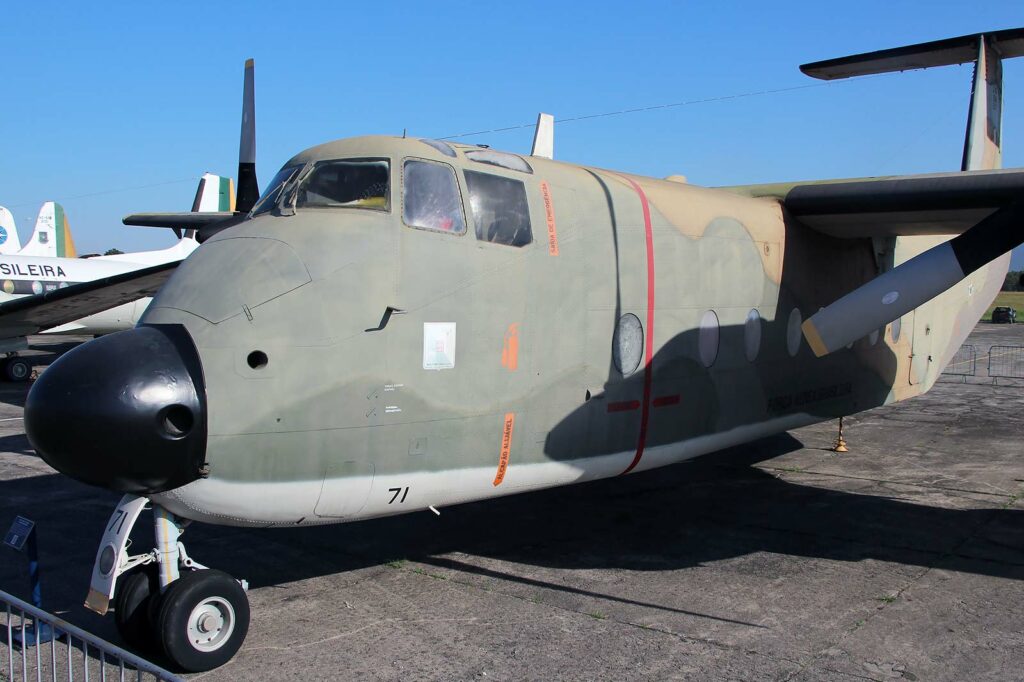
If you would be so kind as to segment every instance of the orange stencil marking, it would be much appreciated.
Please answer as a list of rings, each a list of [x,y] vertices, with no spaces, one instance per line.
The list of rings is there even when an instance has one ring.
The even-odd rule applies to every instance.
[[[540,186],[546,215],[546,220],[548,231],[549,254],[553,256],[559,256],[559,251],[554,212],[550,189],[546,181],[542,181]]]
[[[505,416],[499,463],[495,478],[493,482],[493,486],[497,486],[501,484],[507,470],[510,456],[512,437],[514,427],[515,413],[507,413]]]
[[[516,371],[517,367],[518,353],[518,324],[514,323],[509,325],[504,337],[502,355],[502,366],[506,367],[509,371]]]

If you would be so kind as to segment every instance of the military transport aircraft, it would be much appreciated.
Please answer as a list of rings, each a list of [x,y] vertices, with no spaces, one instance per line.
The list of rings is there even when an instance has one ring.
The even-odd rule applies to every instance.
[[[0,352],[6,355],[0,362],[0,375],[12,381],[25,381],[31,376],[31,364],[17,352],[28,347],[26,336],[32,334],[100,335],[133,328],[152,299],[148,297],[167,276],[171,268],[188,256],[198,245],[192,233],[184,234],[174,246],[160,250],[86,258],[74,258],[74,247],[63,208],[53,202],[45,202],[34,233],[25,248],[15,255],[0,254]],[[234,201],[233,180],[206,173],[201,178],[193,205],[193,211],[231,210]],[[126,279],[118,291],[105,288],[102,295],[95,290],[115,278]],[[134,274],[156,266],[158,274],[144,281],[135,278]]]
[[[158,645],[180,667],[198,672],[224,663],[239,649],[248,629],[249,609],[243,583],[193,560],[180,538],[188,522],[271,527],[345,522],[438,507],[665,466],[770,434],[920,395],[928,389],[999,290],[1012,247],[1024,240],[1024,170],[1000,171],[1001,59],[1024,55],[1024,28],[952,39],[804,65],[805,74],[824,79],[976,61],[962,173],[711,189],[552,160],[551,117],[541,117],[532,156],[427,139],[361,136],[312,147],[289,160],[257,201],[252,63],[246,63],[237,211],[208,214],[140,214],[125,223],[197,229],[202,245],[168,279],[135,329],[91,341],[64,355],[35,382],[24,408],[28,438],[47,463],[81,481],[125,493],[101,537],[86,606],[104,614],[113,600],[118,628],[132,645]],[[146,504],[153,507],[156,549],[129,555],[127,536]]]

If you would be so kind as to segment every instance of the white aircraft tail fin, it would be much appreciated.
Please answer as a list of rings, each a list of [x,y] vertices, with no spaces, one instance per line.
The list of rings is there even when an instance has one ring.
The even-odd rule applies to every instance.
[[[207,172],[201,177],[191,210],[193,212],[234,212],[236,205],[236,193],[233,179],[212,174]],[[196,229],[185,230],[182,239],[196,240]]]
[[[20,241],[13,216],[7,208],[0,206],[0,254],[12,255],[16,254],[20,251],[21,247]]]
[[[208,173],[204,173],[200,181],[192,207],[192,212],[219,212],[235,210],[235,200],[234,181],[230,178],[223,177]]]
[[[26,256],[57,257],[73,258],[78,256],[74,245],[65,211],[60,204],[50,201],[43,204],[38,215],[33,234],[18,254]]]

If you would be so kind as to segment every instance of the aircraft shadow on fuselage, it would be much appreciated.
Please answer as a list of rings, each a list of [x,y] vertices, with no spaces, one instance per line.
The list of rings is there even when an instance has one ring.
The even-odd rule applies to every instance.
[[[825,419],[860,411],[883,404],[897,378],[898,360],[884,340],[884,328],[872,344],[868,338],[821,358],[814,357],[799,329],[790,329],[790,314],[796,309],[802,314],[798,322],[877,276],[880,267],[870,239],[839,239],[813,231],[786,214],[785,241],[773,317],[763,308],[756,322],[758,341],[750,359],[750,331],[745,324],[728,324],[717,329],[717,343],[707,344],[707,333],[694,328],[682,331],[660,346],[646,371],[643,363],[625,378],[620,367],[600,368],[606,378],[601,391],[591,396],[550,430],[543,450],[550,459],[562,461],[637,449],[644,402],[648,400],[649,416],[645,447],[656,447],[796,413],[805,413]],[[622,315],[619,254],[619,227],[611,193],[603,179],[592,173],[604,190],[609,209],[616,287],[614,323]],[[719,303],[735,309],[737,300],[746,300],[752,292],[726,291],[708,295],[709,310]],[[655,322],[672,324],[673,302],[659,292],[661,310],[654,309]],[[753,260],[759,260],[758,249],[771,246],[750,241],[741,248],[754,250]],[[796,331],[799,343],[794,357],[787,338]],[[651,394],[645,397],[645,373],[652,373]],[[679,263],[662,261],[660,268],[680,267]],[[641,326],[649,324],[649,316],[641,315]],[[615,329],[607,329],[606,338],[613,339]],[[736,282],[744,281],[742,273],[736,273]]]
[[[194,524],[183,538],[192,556],[202,562],[248,580],[253,587],[281,586],[291,582],[364,568],[402,559],[560,591],[590,594],[584,590],[528,577],[529,572],[482,568],[463,558],[444,556],[452,552],[542,568],[648,571],[674,571],[759,553],[852,562],[871,559],[915,566],[933,566],[982,575],[1024,580],[1024,512],[1010,509],[954,509],[933,507],[888,497],[852,493],[789,482],[751,465],[802,447],[785,433],[687,463],[623,477],[457,506],[443,510],[440,518],[426,512],[348,524],[292,529],[241,529]],[[43,558],[44,591],[49,609],[79,609],[99,536],[118,495],[86,486],[57,475],[46,475],[0,482],[0,526],[20,513],[37,521]],[[20,561],[0,562],[0,587],[23,597],[27,587]],[[152,546],[151,521],[146,513],[132,535],[137,548]],[[83,614],[99,628],[110,627]]]
[[[883,404],[895,380],[897,360],[891,349],[879,340],[874,346],[864,338],[853,347],[816,359],[804,343],[794,359],[786,349],[786,320],[759,321],[761,341],[757,360],[749,363],[745,354],[747,333],[741,324],[720,327],[715,361],[707,368],[700,359],[700,331],[684,331],[665,343],[652,359],[653,381],[648,399],[649,417],[644,446],[648,449],[804,412],[822,420],[865,410]],[[612,375],[600,391],[551,428],[545,442],[544,453],[555,461],[637,450],[645,394],[643,368],[627,377]]]

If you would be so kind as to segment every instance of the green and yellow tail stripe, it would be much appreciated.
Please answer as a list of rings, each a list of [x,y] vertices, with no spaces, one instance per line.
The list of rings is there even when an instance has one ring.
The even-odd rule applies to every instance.
[[[77,252],[72,238],[68,221],[63,207],[60,204],[54,203],[54,229],[55,233],[57,257],[73,258],[77,257]]]

